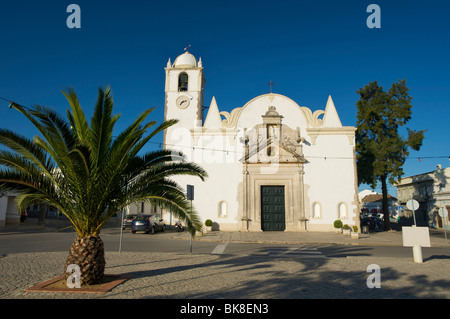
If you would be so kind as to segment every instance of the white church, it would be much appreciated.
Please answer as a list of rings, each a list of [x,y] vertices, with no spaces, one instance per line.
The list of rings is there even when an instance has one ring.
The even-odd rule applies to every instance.
[[[212,220],[217,229],[227,231],[332,231],[334,221],[340,219],[345,224],[359,226],[358,186],[356,172],[355,139],[355,126],[343,126],[330,96],[326,103],[325,110],[313,110],[299,105],[288,97],[276,93],[263,94],[252,99],[242,106],[234,108],[231,112],[221,111],[214,96],[208,107],[204,107],[204,97],[205,81],[202,61],[186,51],[175,59],[173,63],[169,60],[165,69],[165,119],[179,119],[178,123],[164,132],[164,148],[178,150],[185,154],[185,160],[197,163],[207,171],[209,178],[204,182],[194,177],[176,177],[176,181],[183,187],[194,186],[194,198],[193,203],[203,222],[207,219]]]

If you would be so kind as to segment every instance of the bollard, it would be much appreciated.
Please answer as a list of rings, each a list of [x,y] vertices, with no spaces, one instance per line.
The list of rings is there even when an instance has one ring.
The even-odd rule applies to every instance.
[[[422,252],[421,246],[417,245],[416,245],[414,246],[413,247],[413,258],[414,262],[419,263],[423,263]]]

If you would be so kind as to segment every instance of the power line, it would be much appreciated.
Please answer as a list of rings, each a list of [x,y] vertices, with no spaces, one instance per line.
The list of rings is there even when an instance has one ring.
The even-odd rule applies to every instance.
[[[205,147],[193,146],[188,146],[173,144],[167,144],[166,142],[165,146],[169,146],[171,147],[192,149],[193,151],[197,150],[208,151],[221,152],[229,154],[229,153],[240,154],[245,153],[242,151],[238,151],[226,149],[209,148]],[[328,160],[326,159],[347,160],[354,160],[354,157],[349,157],[327,156],[303,156],[306,158],[317,159],[321,159]],[[420,161],[423,159],[437,159],[448,158],[450,161],[450,155],[445,155],[441,156],[422,156],[406,157],[405,160],[409,160],[416,159]],[[0,97],[0,99],[5,101],[9,103],[9,107],[11,109],[14,104],[26,109],[29,110],[31,109],[6,98]],[[148,143],[157,144],[161,149],[162,143],[158,142],[148,141]]]
[[[166,142],[165,146],[168,146],[172,147],[189,149],[196,150],[203,150],[220,152],[239,153],[239,154],[243,153],[243,151],[239,151],[223,149],[208,148],[204,147],[194,146],[181,145],[173,144],[167,144]],[[345,159],[352,160],[355,158],[353,157],[349,157],[329,156],[305,156],[306,158],[325,159]],[[450,155],[446,155],[448,156],[427,156],[413,157],[409,157],[405,158],[406,160],[417,159],[429,159],[448,158],[450,161]],[[163,143],[149,141],[149,143],[155,144],[159,144],[160,148],[162,144]]]
[[[12,108],[14,104],[15,105],[16,105],[28,110],[32,110],[30,108],[19,104],[11,100],[5,99],[7,98],[0,97],[0,99],[5,101],[9,103],[9,106],[7,107]]]

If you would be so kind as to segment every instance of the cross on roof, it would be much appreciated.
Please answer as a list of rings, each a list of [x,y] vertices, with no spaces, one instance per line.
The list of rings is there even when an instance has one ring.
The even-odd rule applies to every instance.
[[[269,85],[270,89],[270,93],[272,93],[272,86],[276,84],[274,83],[270,80],[269,83],[266,84]]]

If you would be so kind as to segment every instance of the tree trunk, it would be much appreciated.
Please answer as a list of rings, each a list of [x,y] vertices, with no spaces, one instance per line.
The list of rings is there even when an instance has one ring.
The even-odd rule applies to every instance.
[[[385,175],[381,176],[382,190],[382,196],[383,194],[382,203],[382,208],[384,219],[384,230],[387,231],[391,230],[389,214],[388,200],[387,185],[387,177],[388,176]]]
[[[48,208],[47,204],[41,203],[39,204],[38,219],[38,225],[45,225],[45,221],[46,215]]]
[[[70,250],[64,269],[66,281],[71,274],[66,272],[67,268],[70,264],[75,264],[79,266],[81,276],[80,281],[81,285],[89,285],[102,283],[103,280],[105,267],[104,248],[103,242],[99,236],[80,237],[78,235],[72,244]]]

